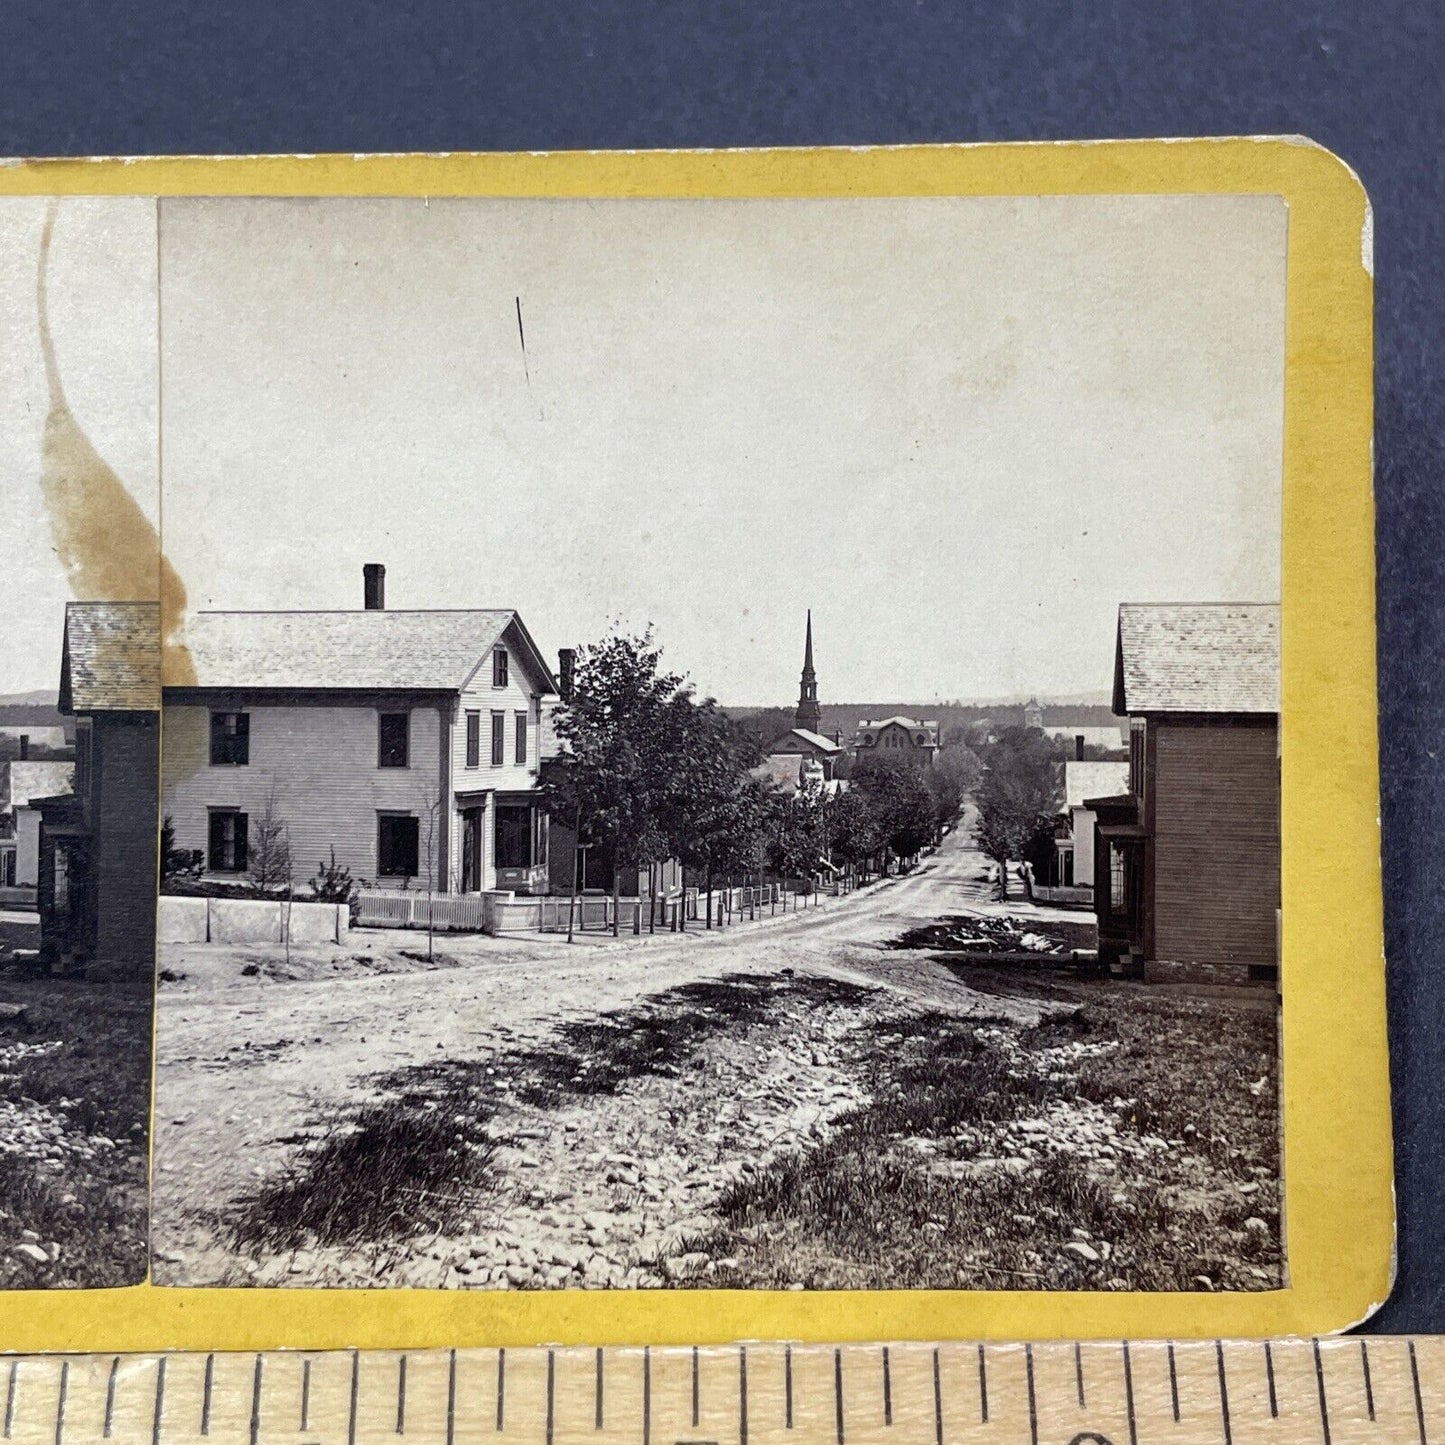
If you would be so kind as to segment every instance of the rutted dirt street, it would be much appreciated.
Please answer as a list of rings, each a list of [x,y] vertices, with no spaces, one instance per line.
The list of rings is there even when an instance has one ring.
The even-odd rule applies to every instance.
[[[968,911],[1079,919],[988,902],[981,857],[956,837],[916,872],[794,914],[738,924],[727,932],[584,941],[437,936],[438,961],[426,963],[424,935],[358,930],[344,949],[233,949],[169,946],[159,998],[153,1244],[155,1278],[160,1284],[375,1284],[468,1287],[645,1286],[683,1280],[754,1284],[748,1264],[724,1254],[722,1205],[782,1163],[812,1155],[872,1105],[890,1056],[906,1054],[913,1029],[943,1024],[967,1043],[1002,1029],[1009,1037],[1060,1010],[1036,992],[970,988],[940,957],[887,946],[938,917]],[[407,1098],[420,1111],[444,1107],[438,1081],[463,1078],[485,1126],[485,1148],[490,1182],[455,1222],[420,1237],[403,1229],[363,1242],[237,1237],[237,1224],[299,1177],[346,1113],[387,1098]],[[1035,1168],[1040,1153],[1015,1119],[1007,1158],[981,1160],[1004,1171]],[[1103,1123],[1080,1114],[1078,1148],[1120,1158]],[[1094,1044],[1060,1046],[1077,1067]],[[972,1152],[1000,1152],[980,1135]],[[769,1256],[768,1273],[792,1270]]]

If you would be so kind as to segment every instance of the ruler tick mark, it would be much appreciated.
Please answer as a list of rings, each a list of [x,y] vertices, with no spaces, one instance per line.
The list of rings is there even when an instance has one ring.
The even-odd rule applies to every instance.
[[[61,1367],[55,1429],[55,1445],[62,1445],[68,1389],[69,1360],[63,1360]]]
[[[939,1350],[935,1346],[932,1359],[934,1406],[935,1445],[943,1445],[943,1425],[941,1379],[941,1368]]]
[[[453,1445],[455,1434],[456,1376],[456,1350],[452,1349],[449,1354],[446,1423],[446,1445]]]
[[[303,1432],[309,1431],[310,1427],[311,1361],[309,1357],[303,1360],[301,1395],[301,1406],[299,1430]]]
[[[153,1416],[151,1438],[152,1445],[160,1445],[164,1410],[167,1358],[163,1355],[159,1358],[155,1395],[153,1407]]]
[[[1035,1385],[1033,1351],[1031,1342],[1025,1346],[1028,1407],[1029,1411],[1030,1439],[1031,1445],[1038,1445],[1038,1424]],[[935,1351],[935,1362],[937,1356]]]
[[[347,1434],[348,1445],[355,1445],[356,1440],[360,1363],[359,1351],[353,1350],[351,1354],[352,1361]]]
[[[597,1347],[595,1357],[595,1399],[594,1428],[601,1431],[604,1421],[604,1356],[602,1348]],[[696,1426],[696,1409],[694,1408],[693,1422]]]
[[[694,1346],[691,1352],[691,1422],[694,1429],[698,1427],[700,1410],[699,1352],[698,1347]]]
[[[1267,1340],[1264,1345],[1266,1371],[1269,1403],[1271,1418],[1278,1418],[1278,1405],[1271,1343]]]
[[[546,1414],[545,1435],[546,1445],[553,1445],[555,1409],[555,1351],[548,1348],[547,1355]]]
[[[1323,1445],[1331,1445],[1331,1436],[1326,1389],[1322,1359],[1317,1336],[1312,1342],[1313,1353],[1322,1431]]]
[[[882,1349],[883,1398],[885,1426],[892,1426],[892,1416],[891,1377],[889,1346],[884,1345]]]
[[[6,1403],[3,1427],[3,1438],[11,1439],[18,1380],[18,1363],[12,1360],[9,1370]]]
[[[1132,1374],[1132,1363],[1129,1343],[1126,1339],[1123,1343],[1123,1364],[1129,1437],[1130,1445],[1137,1445],[1137,1423]]]
[[[203,1381],[203,1393],[200,1426],[200,1435],[209,1436],[214,1372],[214,1354],[208,1354],[205,1367]]]
[[[500,1433],[504,1428],[505,1372],[505,1347],[498,1349],[497,1366],[496,1416],[495,1428]]]
[[[649,1347],[644,1347],[643,1356],[643,1445],[650,1445],[651,1429],[651,1366],[650,1351]]]
[[[398,1367],[397,1408],[395,1433],[399,1435],[405,1434],[407,1371],[407,1355],[403,1353],[399,1358]]]
[[[793,1426],[793,1379],[791,1345],[786,1345],[785,1350],[785,1428],[791,1430]]]
[[[119,1364],[119,1356],[112,1358],[107,1384],[104,1419],[103,1424],[103,1437],[109,1439],[113,1432],[114,1405]]]
[[[741,1346],[739,1350],[739,1376],[740,1418],[739,1439],[740,1445],[748,1445],[748,1387],[746,1346]]]
[[[263,1357],[259,1353],[255,1356],[253,1368],[252,1396],[249,1435],[251,1445],[256,1445],[259,1435],[261,1416],[261,1388],[263,1372]]]
[[[841,1349],[835,1348],[834,1355],[835,1422],[837,1445],[844,1445],[844,1405]]]
[[[1375,1409],[1368,1352],[1366,1340],[1363,1336],[1360,1340],[1361,1359],[1363,1380],[1368,1417],[1371,1421],[1375,1421]]]
[[[979,1343],[977,1349],[982,1423],[988,1423],[989,1419],[988,1394],[985,1351],[984,1345]]]
[[[1409,1340],[1408,1351],[1417,1423],[1417,1427],[1420,1445],[1427,1445],[1427,1437],[1414,1340]]]
[[[1172,1340],[1167,1344],[1167,1352],[1173,1420],[1177,1424],[1180,1419],[1180,1409],[1174,1344]]]
[[[1085,1388],[1083,1373],[1081,1343],[1076,1341],[1074,1345],[1074,1357],[1076,1380],[1077,1405],[1082,1409],[1086,1406]]]
[[[1224,1445],[1232,1445],[1232,1432],[1225,1363],[1222,1341],[1216,1340],[1215,1345]]]

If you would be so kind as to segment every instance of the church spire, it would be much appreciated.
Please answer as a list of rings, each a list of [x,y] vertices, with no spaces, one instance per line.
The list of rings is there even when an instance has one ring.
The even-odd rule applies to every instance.
[[[814,668],[811,614],[810,608],[807,614],[805,652],[798,705],[795,715],[795,726],[815,733],[821,730],[821,711],[817,696],[817,683]]]

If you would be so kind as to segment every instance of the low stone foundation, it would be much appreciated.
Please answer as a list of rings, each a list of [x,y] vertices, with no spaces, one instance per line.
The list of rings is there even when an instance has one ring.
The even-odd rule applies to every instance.
[[[1216,963],[1189,961],[1148,960],[1144,966],[1145,982],[1192,983],[1237,986],[1252,984],[1271,984],[1277,981],[1278,971],[1274,964]]]

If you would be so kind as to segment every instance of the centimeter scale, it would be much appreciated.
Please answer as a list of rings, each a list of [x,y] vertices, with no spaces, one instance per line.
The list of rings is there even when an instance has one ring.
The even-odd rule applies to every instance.
[[[217,1442],[358,1445],[362,1442],[636,1445],[1169,1445],[1335,1445],[1445,1442],[1445,1338],[1335,1337],[1316,1340],[964,1343],[823,1346],[764,1343],[721,1347],[472,1349],[449,1351],[0,1357],[4,1440],[20,1442]]]

